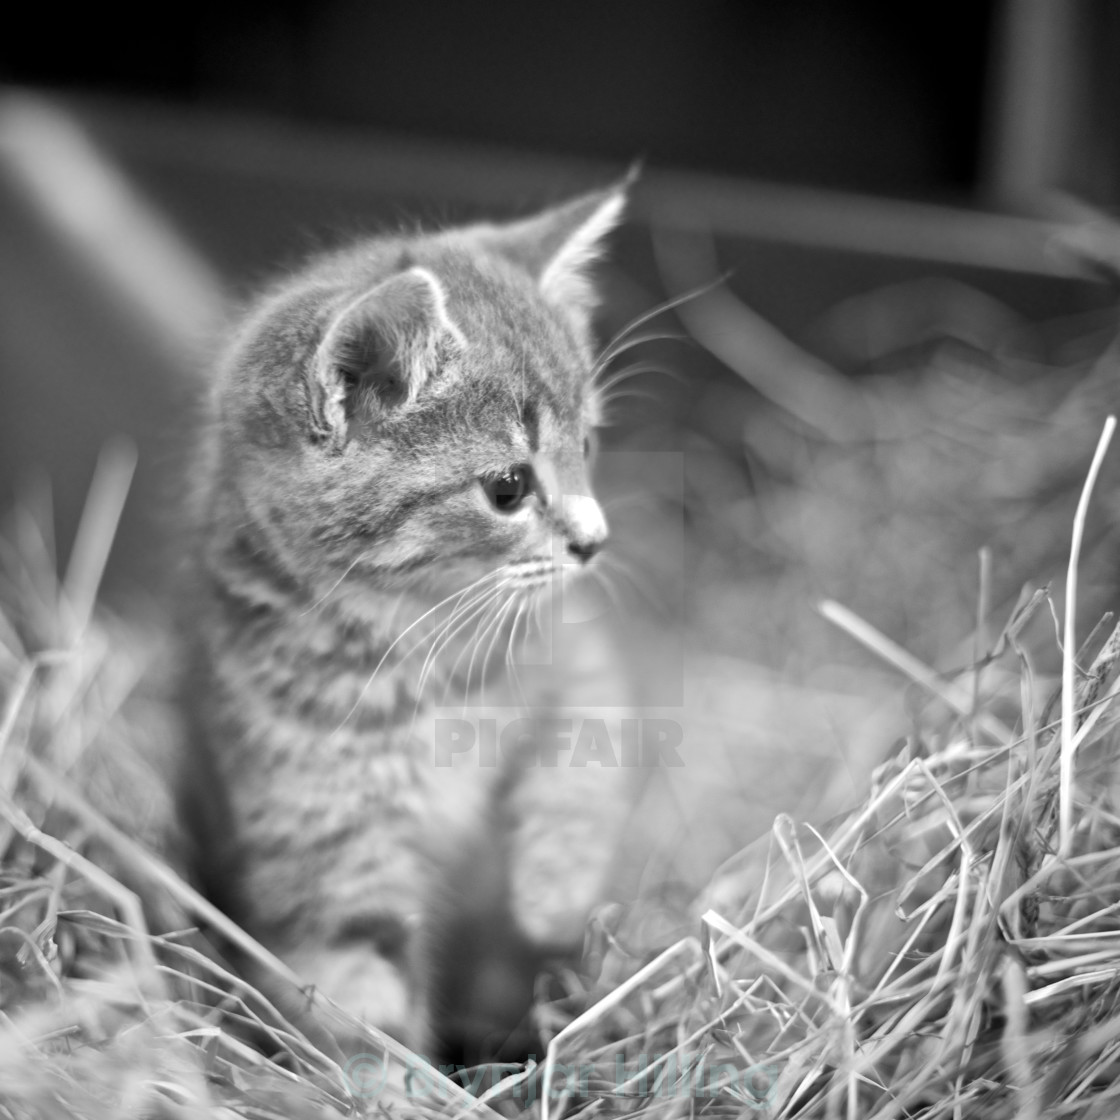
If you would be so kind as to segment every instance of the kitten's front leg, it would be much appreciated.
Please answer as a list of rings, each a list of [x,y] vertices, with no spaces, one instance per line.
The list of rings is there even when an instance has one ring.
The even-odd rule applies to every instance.
[[[595,721],[595,734],[600,738],[598,753],[605,761],[590,761],[579,753],[579,737],[589,721],[542,721],[544,746],[528,755],[506,805],[510,866],[510,906],[517,925],[530,941],[544,948],[571,951],[579,947],[589,915],[606,896],[616,864],[621,839],[633,802],[637,775],[616,755],[621,719]],[[572,729],[571,745],[556,750],[555,723],[565,726],[581,722],[585,727]]]
[[[410,959],[415,937],[400,952],[384,951],[374,936],[330,942],[306,944],[284,953],[285,960],[300,977],[351,1015],[391,1035],[417,1052],[425,1053],[430,1042],[423,969]]]
[[[249,929],[298,975],[302,981],[355,1017],[423,1053],[428,1046],[429,969],[423,955],[422,924],[433,877],[433,859],[423,845],[430,800],[417,780],[393,787],[390,772],[410,772],[397,756],[389,755],[378,769],[364,762],[360,771],[351,772],[339,758],[333,770],[324,769],[273,789],[272,813],[259,815],[246,850],[254,855],[243,870],[243,892],[253,903],[247,916]],[[288,823],[296,819],[317,821],[322,831],[312,841]],[[362,774],[377,769],[377,793],[362,788]],[[291,836],[298,831],[304,847],[293,852]]]

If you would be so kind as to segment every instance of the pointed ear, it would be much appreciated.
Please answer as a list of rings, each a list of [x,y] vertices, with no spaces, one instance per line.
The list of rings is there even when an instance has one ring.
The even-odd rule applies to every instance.
[[[448,315],[445,295],[437,278],[424,268],[411,268],[384,281],[343,307],[331,320],[316,351],[311,374],[312,433],[315,438],[341,449],[350,420],[363,408],[380,413],[415,399],[424,383],[439,365],[467,345],[461,332]]]
[[[629,176],[626,180],[609,188],[584,195],[536,216],[501,228],[486,231],[485,237],[490,246],[525,268],[536,281],[542,296],[570,320],[581,336],[588,330],[590,318],[598,301],[589,273],[592,265],[602,255],[604,238],[619,224],[627,199],[627,190],[634,176]]]

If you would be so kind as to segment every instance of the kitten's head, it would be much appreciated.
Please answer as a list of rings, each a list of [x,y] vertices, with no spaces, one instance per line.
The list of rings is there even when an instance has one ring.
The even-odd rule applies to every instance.
[[[605,517],[589,486],[588,463],[597,416],[590,327],[595,295],[587,273],[624,206],[623,187],[584,196],[517,224],[475,226],[421,236],[375,239],[322,260],[265,299],[243,328],[218,385],[218,456],[213,497],[256,534],[257,547],[270,550],[278,566],[315,594],[343,579],[349,589],[424,586],[447,593],[499,568],[519,586],[543,585],[566,566],[585,565],[607,539]]]

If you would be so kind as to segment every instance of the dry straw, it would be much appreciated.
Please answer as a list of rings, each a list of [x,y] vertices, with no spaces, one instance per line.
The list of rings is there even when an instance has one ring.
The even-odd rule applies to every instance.
[[[537,1006],[545,1057],[474,1098],[384,1036],[356,1024],[307,990],[298,1024],[223,960],[213,942],[233,943],[276,981],[298,989],[300,979],[217,912],[176,873],[173,845],[159,843],[160,794],[143,748],[163,747],[173,723],[141,719],[144,668],[152,659],[144,638],[93,606],[131,464],[125,450],[109,453],[65,581],[44,578],[51,548],[40,522],[25,517],[11,536],[0,637],[0,1117],[197,1117],[510,1116],[526,1108],[550,1120],[572,1115],[809,1117],[824,1120],[1104,1117],[1120,1115],[1120,812],[1116,765],[1120,630],[1110,622],[1076,647],[1074,615],[1084,591],[1115,565],[1086,511],[1113,426],[1110,419],[1085,480],[1088,446],[1070,453],[1085,416],[1100,417],[1101,368],[1095,364],[1074,393],[1056,402],[1051,369],[1015,389],[931,374],[912,383],[904,405],[897,380],[864,390],[877,433],[868,445],[765,447],[759,460],[781,484],[754,505],[729,503],[723,475],[720,517],[758,549],[791,550],[792,527],[823,523],[841,498],[864,536],[854,570],[833,569],[815,585],[840,589],[819,608],[847,646],[875,659],[867,681],[895,674],[901,740],[875,770],[857,804],[814,826],[780,813],[765,837],[726,862],[699,892],[680,937],[638,938],[659,900],[644,896],[596,921],[595,977],[564,976],[568,998]],[[932,542],[911,530],[935,503],[928,462],[953,437],[940,505],[959,513],[975,483],[957,461],[975,449],[994,465],[986,483],[1019,511],[1016,531],[1032,564],[1060,548],[1079,489],[1060,660],[1048,625],[1057,612],[1045,587],[1007,596],[998,588],[1010,552],[994,549],[981,564],[980,605],[925,603],[913,588],[933,589],[937,572],[916,553],[887,546],[889,532]],[[870,568],[905,573],[889,635],[839,592],[866,590]],[[695,560],[723,616],[753,592],[718,580],[734,551],[720,535]],[[967,635],[945,660],[911,648],[900,636],[942,624],[939,613],[967,619]],[[797,571],[784,584],[757,582],[791,616],[808,583]],[[338,1025],[362,1038],[365,1081],[328,1035]],[[1061,437],[1043,448],[1053,466],[1025,481],[1047,416]],[[878,521],[852,503],[872,491],[894,514]],[[791,758],[801,749],[792,710],[784,714]],[[974,581],[974,550],[955,549],[955,562]],[[1048,703],[1047,664],[1060,669],[1061,686]],[[969,522],[990,528],[992,504]]]

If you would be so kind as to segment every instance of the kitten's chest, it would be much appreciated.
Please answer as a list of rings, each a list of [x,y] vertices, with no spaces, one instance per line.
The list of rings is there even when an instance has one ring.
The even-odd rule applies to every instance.
[[[230,626],[212,651],[213,681],[222,698],[214,713],[223,725],[216,736],[227,745],[220,763],[243,805],[241,817],[281,816],[291,822],[321,828],[370,814],[418,812],[456,773],[461,799],[470,800],[467,785],[487,787],[497,778],[494,769],[443,749],[454,720],[474,720],[480,698],[479,686],[420,652],[399,649],[399,636],[355,633],[355,623],[297,613],[286,626],[255,634]],[[492,673],[485,686],[492,698],[507,695]]]

